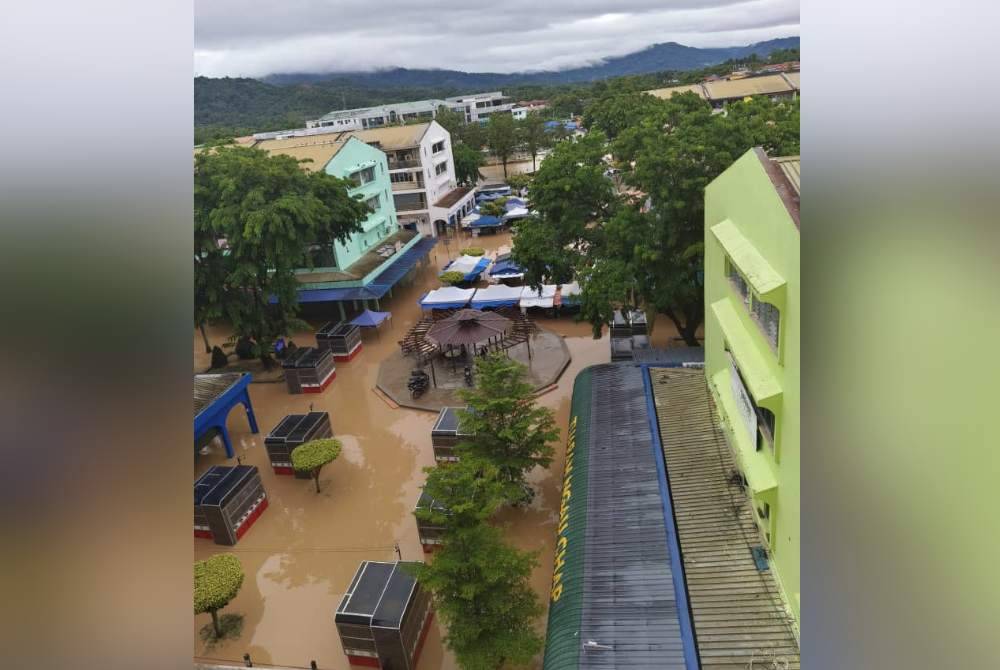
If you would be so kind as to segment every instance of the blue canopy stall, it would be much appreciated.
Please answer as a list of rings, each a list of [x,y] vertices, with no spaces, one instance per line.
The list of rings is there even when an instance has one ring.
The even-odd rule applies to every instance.
[[[475,293],[475,289],[463,289],[455,287],[443,287],[429,292],[423,295],[420,299],[420,304],[423,309],[453,309],[465,307]]]
[[[387,312],[378,312],[365,309],[362,313],[353,319],[350,323],[363,328],[373,328],[379,337],[378,327],[385,321],[391,319],[391,313]]]
[[[248,391],[248,386],[252,378],[251,373],[237,373],[203,374],[194,376],[194,438],[196,442],[211,431],[219,432],[223,440],[227,456],[232,459],[235,455],[226,425],[227,417],[232,408],[238,404],[242,404],[246,412],[251,431],[254,435],[259,432]]]
[[[478,279],[482,272],[486,270],[492,260],[485,256],[480,257],[474,256],[463,255],[458,258],[450,262],[445,266],[440,274],[444,274],[445,272],[454,271],[463,273],[463,282],[469,282],[474,281]]]

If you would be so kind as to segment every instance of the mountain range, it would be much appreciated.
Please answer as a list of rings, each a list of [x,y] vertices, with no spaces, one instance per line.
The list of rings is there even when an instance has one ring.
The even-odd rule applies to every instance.
[[[786,37],[744,46],[713,48],[690,47],[673,42],[655,44],[642,50],[618,57],[608,58],[591,65],[563,70],[510,73],[470,73],[452,70],[395,68],[364,72],[296,73],[273,74],[262,78],[263,82],[279,86],[313,84],[334,80],[372,88],[413,87],[454,88],[469,92],[515,85],[548,85],[587,82],[620,76],[641,74],[667,70],[692,70],[724,62],[746,58],[753,54],[763,57],[778,49],[799,49],[799,37]]]

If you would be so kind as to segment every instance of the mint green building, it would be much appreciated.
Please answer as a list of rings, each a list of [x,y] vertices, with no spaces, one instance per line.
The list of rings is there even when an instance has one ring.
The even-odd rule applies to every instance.
[[[799,156],[772,159],[757,147],[744,154],[705,189],[705,370],[727,438],[745,479],[763,543],[767,546],[771,567],[796,622],[800,621],[800,313]]]

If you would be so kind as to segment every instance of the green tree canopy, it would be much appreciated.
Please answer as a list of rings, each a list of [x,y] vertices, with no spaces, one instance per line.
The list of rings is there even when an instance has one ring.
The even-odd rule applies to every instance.
[[[460,139],[463,128],[466,124],[464,114],[445,106],[439,106],[434,119],[451,134],[453,143]]]
[[[520,145],[532,156],[532,173],[537,169],[536,158],[539,152],[551,145],[552,141],[551,135],[546,132],[545,122],[542,116],[536,113],[530,113],[517,124]]]
[[[507,163],[518,146],[518,138],[513,117],[507,113],[495,113],[490,116],[486,129],[486,142],[491,152],[503,164],[504,178],[507,179]]]
[[[293,449],[290,455],[293,468],[298,472],[308,472],[314,481],[317,493],[320,493],[319,480],[320,472],[324,466],[336,460],[342,449],[342,444],[339,440],[328,438],[306,442]]]
[[[273,157],[258,149],[237,146],[220,146],[196,154],[194,167],[195,319],[228,318],[237,337],[251,337],[256,343],[266,364],[275,339],[303,325],[298,319],[296,268],[311,267],[309,248],[313,245],[330,245],[335,240],[346,241],[352,233],[359,232],[369,209],[359,200],[349,196],[347,182],[321,171],[307,173],[293,157],[278,155]],[[224,240],[225,254],[220,249],[219,240]],[[269,304],[273,295],[277,304]]]
[[[526,480],[527,473],[536,466],[546,467],[551,463],[553,450],[551,444],[560,437],[552,411],[536,403],[532,386],[526,380],[526,367],[500,354],[494,354],[476,361],[476,387],[460,391],[459,395],[468,406],[468,410],[460,410],[459,415],[462,432],[472,436],[458,443],[456,450],[462,458],[470,457],[490,463],[497,468],[500,480],[505,485],[507,501],[516,503],[531,499],[533,492]]]
[[[457,271],[451,270],[442,273],[439,277],[440,282],[445,285],[456,285],[464,281],[464,273]]]
[[[481,176],[479,169],[483,164],[484,160],[482,152],[478,149],[464,143],[459,143],[452,146],[452,150],[457,183],[468,186],[473,186],[477,183]]]
[[[194,614],[211,613],[216,638],[221,636],[217,612],[234,599],[242,586],[244,575],[239,559],[231,554],[219,554],[202,561],[194,562]]]
[[[609,139],[614,139],[624,130],[637,124],[645,117],[656,113],[657,108],[664,104],[661,100],[653,96],[640,92],[631,92],[612,95],[595,100],[585,110],[583,116],[584,125],[591,130],[601,130]]]

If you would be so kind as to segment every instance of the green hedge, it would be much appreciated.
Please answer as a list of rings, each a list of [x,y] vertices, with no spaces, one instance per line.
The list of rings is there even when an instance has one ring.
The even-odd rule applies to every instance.
[[[311,472],[335,460],[340,454],[342,447],[342,443],[335,439],[330,438],[310,441],[295,448],[291,453],[291,460],[295,470],[301,472]]]
[[[199,614],[215,611],[224,607],[236,596],[243,582],[244,574],[239,559],[231,554],[220,554],[201,561],[194,562],[194,613]]]

